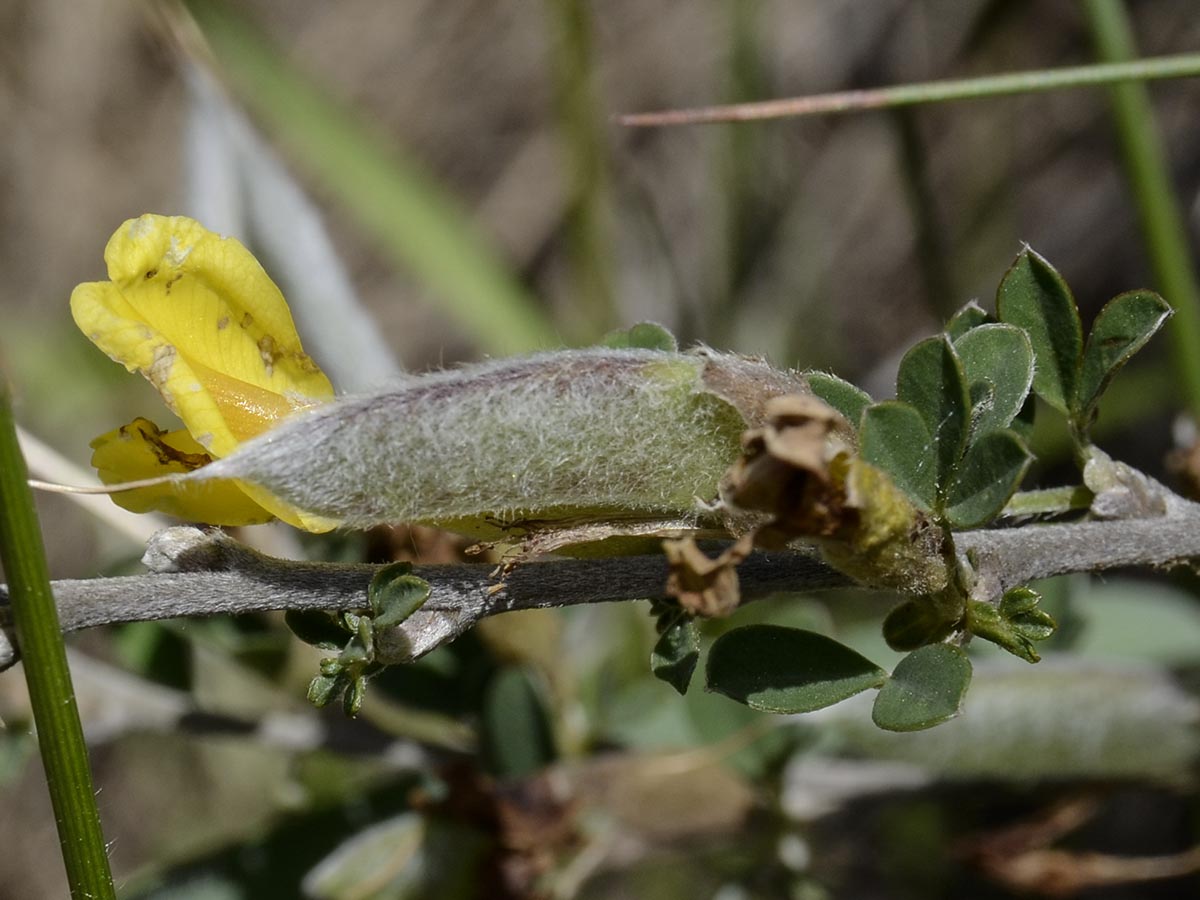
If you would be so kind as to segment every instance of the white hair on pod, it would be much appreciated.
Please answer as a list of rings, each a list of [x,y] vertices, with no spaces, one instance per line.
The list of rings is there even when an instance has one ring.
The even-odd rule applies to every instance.
[[[408,378],[383,390],[342,398],[289,419],[223,458],[176,481],[234,478],[262,488],[299,509],[359,528],[384,523],[415,523],[491,517],[501,521],[572,514],[691,514],[717,498],[720,477],[738,456],[742,430],[760,423],[762,406],[770,396],[807,391],[805,379],[755,360],[701,348],[687,352],[600,348],[558,351],[489,362]]]

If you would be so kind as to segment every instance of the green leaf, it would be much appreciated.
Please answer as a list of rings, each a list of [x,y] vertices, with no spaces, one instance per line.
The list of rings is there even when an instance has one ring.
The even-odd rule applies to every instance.
[[[346,644],[337,658],[340,664],[346,668],[371,662],[372,656],[366,644],[356,633]]]
[[[886,671],[835,640],[813,632],[771,625],[753,625],[732,630],[719,637],[710,650],[707,665],[707,688],[759,710],[776,713],[802,713],[829,706],[865,690],[878,687],[886,680]]]
[[[1036,362],[1033,386],[1036,393],[1061,412],[1070,413],[1076,393],[1077,373],[1083,350],[1082,328],[1076,304],[1070,290],[1058,272],[1045,260],[1027,247],[1017,258],[1002,280],[997,293],[997,313],[1000,320],[1025,330],[1031,342]]]
[[[1142,290],[1121,294],[1107,303],[1096,318],[1084,352],[1079,382],[1077,407],[1079,424],[1085,427],[1089,425],[1099,399],[1113,377],[1137,351],[1143,347],[1172,314],[1172,309],[1159,295],[1150,291]]]
[[[1024,440],[1029,441],[1033,434],[1035,422],[1037,405],[1035,396],[1030,394],[1010,426],[1011,430]]]
[[[977,326],[955,342],[954,347],[960,357],[970,390],[971,400],[970,441],[991,431],[1007,428],[1021,411],[1032,385],[1034,374],[1033,350],[1027,333],[1014,326],[996,323]]]
[[[1012,430],[988,432],[971,446],[947,492],[945,514],[951,525],[960,528],[971,528],[984,524],[999,514],[1020,484],[1032,460],[1030,453],[1023,442]]]
[[[1040,659],[1031,639],[1015,630],[1012,625],[996,607],[984,601],[971,601],[968,605],[968,629],[977,637],[993,643],[1029,663],[1037,663]]]
[[[618,349],[648,349],[674,352],[678,350],[677,340],[671,332],[663,326],[652,322],[643,322],[634,325],[628,329],[614,330],[603,337],[598,345]]]
[[[884,621],[882,629],[885,641],[891,649],[902,652],[911,651],[928,644],[939,642],[949,635],[955,624],[954,620],[948,618],[931,597],[920,597],[907,600],[892,609]]]
[[[339,618],[330,612],[315,610],[288,610],[285,614],[285,624],[300,640],[310,645],[327,650],[338,650],[345,644],[349,636],[348,632],[340,625]]]
[[[406,562],[386,566],[375,574],[368,589],[369,600],[374,614],[374,629],[381,629],[397,626],[421,608],[431,594],[431,587],[428,582],[411,574],[411,565]]]
[[[365,696],[366,680],[362,675],[352,677],[342,696],[343,712],[348,718],[355,718],[360,711]]]
[[[953,315],[944,329],[952,341],[956,341],[970,330],[985,324],[995,321],[975,300],[971,300]]]
[[[535,773],[556,758],[552,727],[540,693],[529,674],[517,667],[508,667],[500,671],[488,685],[484,700],[481,741],[491,772],[499,777],[519,777]]]
[[[932,438],[921,414],[909,404],[898,401],[885,401],[869,406],[863,413],[860,434],[860,454],[862,459],[887,473],[892,480],[916,505],[925,510],[932,509],[936,503],[936,472],[932,456]]]
[[[316,707],[323,708],[335,697],[345,690],[349,683],[349,678],[340,672],[335,675],[328,675],[320,674],[311,679],[307,692],[307,699]]]
[[[813,394],[837,411],[852,425],[857,428],[860,424],[863,412],[872,402],[870,395],[856,386],[832,374],[820,372],[808,372],[806,377]]]
[[[1011,616],[1009,620],[1014,631],[1023,637],[1034,642],[1046,640],[1052,636],[1057,630],[1057,622],[1050,614],[1042,610],[1035,610]]]
[[[686,693],[699,658],[699,630],[693,617],[681,616],[662,632],[651,653],[651,668],[654,675],[672,686],[681,696]]]
[[[940,335],[922,341],[912,347],[901,360],[897,377],[897,399],[910,405],[920,413],[933,439],[934,458],[936,462],[936,483],[941,488],[948,484],[965,447],[970,413],[970,396],[962,363],[946,335]]]
[[[890,678],[878,693],[871,716],[878,727],[891,731],[916,731],[932,727],[957,715],[971,678],[972,667],[965,653],[959,648],[946,644],[932,644],[916,650],[899,662]]]
[[[1027,586],[1018,586],[1007,591],[1003,594],[999,607],[1000,614],[1006,618],[1010,618],[1027,613],[1035,609],[1041,601],[1042,597],[1039,592]]]

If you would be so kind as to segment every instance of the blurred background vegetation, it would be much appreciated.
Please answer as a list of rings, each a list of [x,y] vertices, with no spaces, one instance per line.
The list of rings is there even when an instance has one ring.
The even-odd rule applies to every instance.
[[[103,278],[102,247],[121,220],[146,212],[187,214],[246,239],[294,303],[304,341],[342,389],[464,360],[595,340],[609,329],[652,318],[680,336],[798,367],[829,369],[887,397],[899,354],[971,297],[990,307],[996,283],[1024,241],[1051,260],[1075,290],[1086,319],[1116,292],[1156,284],[1103,90],[1082,90],[830,118],[656,130],[619,129],[611,114],[1076,64],[1093,60],[1087,4],[1052,0],[817,2],[642,0],[251,2],[237,6],[8,0],[0,5],[0,271],[0,349],[25,429],[82,466],[91,437],[162,406],[151,389],[102,357],[71,324],[66,301],[75,283]],[[684,700],[648,676],[653,622],[640,605],[509,615],[374,685],[360,721],[306,708],[303,689],[319,658],[272,618],[136,625],[78,636],[73,660],[118,881],[127,897],[223,898],[560,897],[1001,897],[1106,879],[1086,897],[1195,896],[1195,875],[1121,886],[1129,877],[1190,871],[1200,809],[1194,789],[1200,620],[1195,578],[1065,580],[1046,586],[1063,626],[1057,654],[1037,668],[982,661],[964,718],[923,735],[881,735],[851,702],[818,717],[770,720],[695,688]],[[0,675],[0,897],[63,896],[55,834],[16,672]],[[1164,479],[1182,395],[1162,341],[1118,381],[1102,414],[1101,445]],[[136,571],[137,541],[58,496],[38,498],[55,578]],[[1193,261],[1200,218],[1200,82],[1180,80],[1150,86]],[[314,540],[266,526],[239,535],[276,553],[331,559],[456,559],[462,545],[445,535],[400,529]],[[888,660],[877,631],[889,599],[843,594],[756,604],[736,617],[816,627]],[[1200,48],[1200,18],[1189,0],[1142,0],[1130,7],[1142,56]],[[1154,863],[1088,869],[1086,852],[1164,858]],[[1044,480],[1053,484],[1061,441],[1043,434]]]

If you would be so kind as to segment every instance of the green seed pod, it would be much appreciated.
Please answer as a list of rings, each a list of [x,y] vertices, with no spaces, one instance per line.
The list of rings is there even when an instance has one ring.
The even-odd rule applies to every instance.
[[[474,524],[484,520],[500,523],[696,517],[719,498],[718,481],[738,455],[742,432],[761,423],[763,404],[774,395],[809,392],[804,378],[758,361],[701,348],[690,352],[598,348],[562,351],[486,363],[411,378],[379,392],[340,399],[286,421],[223,458],[178,480],[188,482],[233,478],[265,490],[294,507],[359,529],[383,523]]]

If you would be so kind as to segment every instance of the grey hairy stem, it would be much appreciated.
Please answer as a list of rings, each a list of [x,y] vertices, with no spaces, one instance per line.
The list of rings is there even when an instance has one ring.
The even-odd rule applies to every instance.
[[[180,526],[160,532],[150,541],[144,561],[154,574],[98,579],[56,581],[53,586],[64,630],[69,631],[106,624],[200,615],[235,614],[274,610],[358,609],[368,607],[367,587],[380,566],[293,562],[263,555],[218,532]],[[375,636],[380,662],[406,662],[463,633],[479,619],[505,611],[663,597],[667,574],[666,560],[659,555],[527,563],[498,581],[492,564],[415,566],[413,573],[430,583],[433,592],[425,605],[399,627]],[[851,582],[812,556],[796,553],[759,554],[739,567],[745,600],[754,599],[778,591],[843,586]],[[0,587],[0,604],[7,601]]]
[[[153,573],[127,577],[56,581],[53,586],[64,629],[70,631],[111,623],[272,610],[354,609],[367,607],[367,587],[378,566],[292,562],[262,555],[217,532],[181,526],[160,532],[151,540],[144,561]],[[587,560],[560,560],[526,563],[498,581],[490,564],[416,566],[414,573],[432,585],[430,600],[406,622],[376,638],[380,662],[408,661],[463,633],[480,619],[505,611],[663,597],[667,566],[660,555]],[[1200,557],[1200,505],[1171,497],[1162,516],[981,530],[956,534],[959,556],[975,572],[975,599],[995,600],[1004,590],[1037,578],[1131,566],[1165,566]],[[755,553],[737,568],[744,602],[779,592],[800,592],[852,585],[850,580],[812,556],[801,553]],[[0,586],[0,624],[7,626],[7,596]]]

